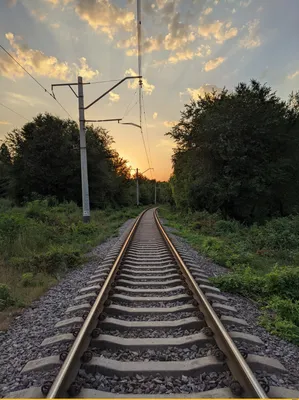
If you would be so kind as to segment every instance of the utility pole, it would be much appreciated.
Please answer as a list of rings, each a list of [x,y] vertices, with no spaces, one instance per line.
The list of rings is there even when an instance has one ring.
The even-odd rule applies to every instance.
[[[91,84],[89,83],[91,82],[83,83],[82,77],[78,76],[78,82],[74,83],[56,84],[51,84],[52,94],[53,98],[56,99],[53,88],[59,86],[68,86],[72,91],[78,99],[79,109],[80,144],[81,173],[82,196],[83,218],[83,222],[90,222],[90,209],[89,190],[88,177],[87,162],[86,139],[85,122],[93,122],[116,121],[121,122],[122,118],[115,119],[101,120],[85,120],[85,111],[109,93],[115,88],[125,81],[129,79],[137,79],[141,80],[142,76],[128,76],[124,78],[119,81],[112,87],[91,103],[87,106],[84,106],[84,100],[83,85]],[[74,90],[71,86],[78,86],[78,95]],[[126,123],[129,125],[140,126],[130,123]]]
[[[136,197],[137,195],[136,203],[138,207],[139,205],[139,188],[138,173],[138,167],[136,170]]]
[[[155,184],[154,199],[154,203],[156,206],[157,198],[157,183],[155,179]]]
[[[83,218],[83,222],[88,223],[90,220],[90,206],[89,195],[88,172],[87,162],[86,141],[85,120],[84,101],[83,86],[82,77],[78,76],[78,95],[79,115],[80,137],[80,149],[81,171],[82,195]]]

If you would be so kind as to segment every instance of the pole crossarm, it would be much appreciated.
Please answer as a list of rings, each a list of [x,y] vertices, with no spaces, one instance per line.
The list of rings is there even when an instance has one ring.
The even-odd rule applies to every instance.
[[[114,121],[118,121],[118,122],[122,120],[122,118],[117,118],[115,119],[109,119],[93,120],[85,120],[85,122],[105,122]]]
[[[121,80],[111,88],[108,90],[103,94],[87,106],[86,105],[85,110],[87,110],[89,108],[105,96],[115,88],[121,84],[125,81],[129,79],[139,79],[143,77],[141,76],[129,76],[127,77],[126,77]]]
[[[129,123],[121,123],[119,124],[127,125],[131,125],[137,127],[141,129],[141,126],[137,124],[128,122]]]
[[[154,168],[148,168],[148,169],[141,173],[142,176],[145,172],[146,172],[150,170],[154,170]]]
[[[53,84],[52,83],[51,88],[59,86],[78,86],[78,85],[77,81],[76,83],[69,83],[57,84]],[[82,81],[82,85],[88,85],[92,83],[89,82],[85,82],[83,83]]]

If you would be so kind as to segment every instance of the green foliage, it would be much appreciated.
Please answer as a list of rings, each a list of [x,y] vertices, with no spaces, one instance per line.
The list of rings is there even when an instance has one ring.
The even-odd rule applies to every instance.
[[[113,209],[92,211],[90,224],[82,223],[82,211],[74,202],[58,204],[54,197],[43,199],[37,199],[20,208],[14,207],[6,208],[5,212],[0,213],[0,270],[1,282],[12,287],[12,298],[17,305],[29,304],[32,299],[40,295],[46,289],[70,269],[80,265],[83,260],[83,255],[93,247],[115,233],[118,227],[129,218],[136,217],[141,210],[140,208],[125,208],[118,210]],[[1,301],[2,307],[7,307],[3,299]]]
[[[34,278],[34,274],[31,272],[27,272],[22,274],[22,279],[21,277],[22,284],[24,287],[33,286],[35,285]]]
[[[298,95],[293,95],[288,103],[283,101],[267,86],[252,79],[251,84],[239,83],[232,93],[224,89],[219,93],[207,94],[204,98],[200,97],[185,106],[178,124],[168,133],[178,144],[173,156],[174,173],[170,181],[173,197],[178,209],[207,210],[211,213],[220,210],[224,218],[228,216],[247,223],[265,220],[270,217],[288,215],[299,208],[299,168],[297,160],[299,149],[299,139],[298,135],[299,119]]]
[[[75,121],[61,119],[46,113],[37,115],[32,122],[27,123],[20,129],[16,129],[8,134],[5,142],[0,146],[0,197],[13,197],[19,204],[32,203],[27,215],[44,222],[48,219],[48,215],[41,212],[38,204],[34,204],[34,201],[46,201],[49,206],[55,206],[64,201],[81,204],[80,140],[78,127]],[[88,153],[88,169],[90,200],[92,207],[103,209],[110,206],[129,206],[136,203],[136,181],[132,179],[127,161],[121,158],[117,152],[112,148],[113,140],[106,130],[100,127],[86,126],[86,138]],[[141,204],[151,204],[154,200],[154,181],[139,175]],[[158,191],[157,195],[158,201],[168,201],[171,197],[169,186],[167,182],[157,182]]]
[[[14,301],[11,295],[9,286],[4,284],[1,284],[0,282],[0,311],[9,306],[13,305],[14,303]]]
[[[289,320],[287,319],[283,319],[278,316],[274,317],[270,315],[266,314],[260,318],[261,325],[265,327],[270,333],[287,340],[299,346],[299,327]]]
[[[299,344],[299,254],[298,250],[299,240],[299,216],[295,215],[279,218],[273,218],[262,225],[254,224],[248,227],[234,220],[222,220],[220,214],[210,214],[206,212],[182,213],[168,207],[161,207],[160,212],[169,222],[172,226],[179,230],[179,234],[186,238],[197,250],[219,264],[231,269],[230,273],[211,279],[223,291],[235,293],[254,299],[262,306],[263,314],[259,322],[271,332],[294,343]]]

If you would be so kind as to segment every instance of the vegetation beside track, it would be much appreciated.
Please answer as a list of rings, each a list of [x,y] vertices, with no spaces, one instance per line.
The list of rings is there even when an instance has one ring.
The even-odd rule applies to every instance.
[[[135,207],[126,207],[118,210],[110,209],[92,211],[90,224],[82,223],[81,209],[73,202],[59,204],[53,197],[43,200],[36,200],[28,203],[22,207],[16,207],[8,199],[0,199],[0,319],[7,315],[7,310],[23,307],[28,305],[54,284],[70,269],[80,265],[86,259],[84,255],[95,246],[99,244],[109,237],[117,233],[117,229],[127,220],[138,215],[142,209]]]
[[[235,220],[231,219],[224,220],[219,213],[197,212],[184,213],[175,210],[170,207],[162,206],[159,214],[167,219],[169,226],[176,228],[179,235],[186,239],[194,248],[218,264],[230,269],[231,273],[212,279],[222,290],[243,295],[257,301],[262,310],[261,325],[271,332],[298,345],[299,341],[299,215],[272,219],[262,224],[254,224],[250,226],[246,226]]]

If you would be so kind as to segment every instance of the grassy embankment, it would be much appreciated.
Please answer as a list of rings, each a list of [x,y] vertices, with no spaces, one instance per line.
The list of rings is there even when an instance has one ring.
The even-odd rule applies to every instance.
[[[51,206],[50,200],[36,201],[32,202],[23,207],[14,207],[9,201],[1,199],[0,204],[0,330],[6,326],[4,322],[16,309],[27,306],[61,278],[69,269],[79,266],[87,258],[83,255],[110,236],[115,235],[119,227],[128,219],[136,216],[141,212],[141,208],[124,208],[120,210],[109,209],[92,211],[90,224],[84,224],[81,220],[81,210],[75,203],[55,204]]]
[[[281,218],[274,218],[262,225],[254,225],[247,227],[234,220],[224,220],[217,214],[212,215],[205,212],[199,212],[184,214],[166,207],[160,207],[160,215],[168,219],[168,224],[178,230],[180,236],[184,237],[197,250],[217,263],[230,269],[231,273],[212,279],[222,290],[243,295],[257,301],[263,312],[259,322],[270,332],[299,345],[299,215]]]

